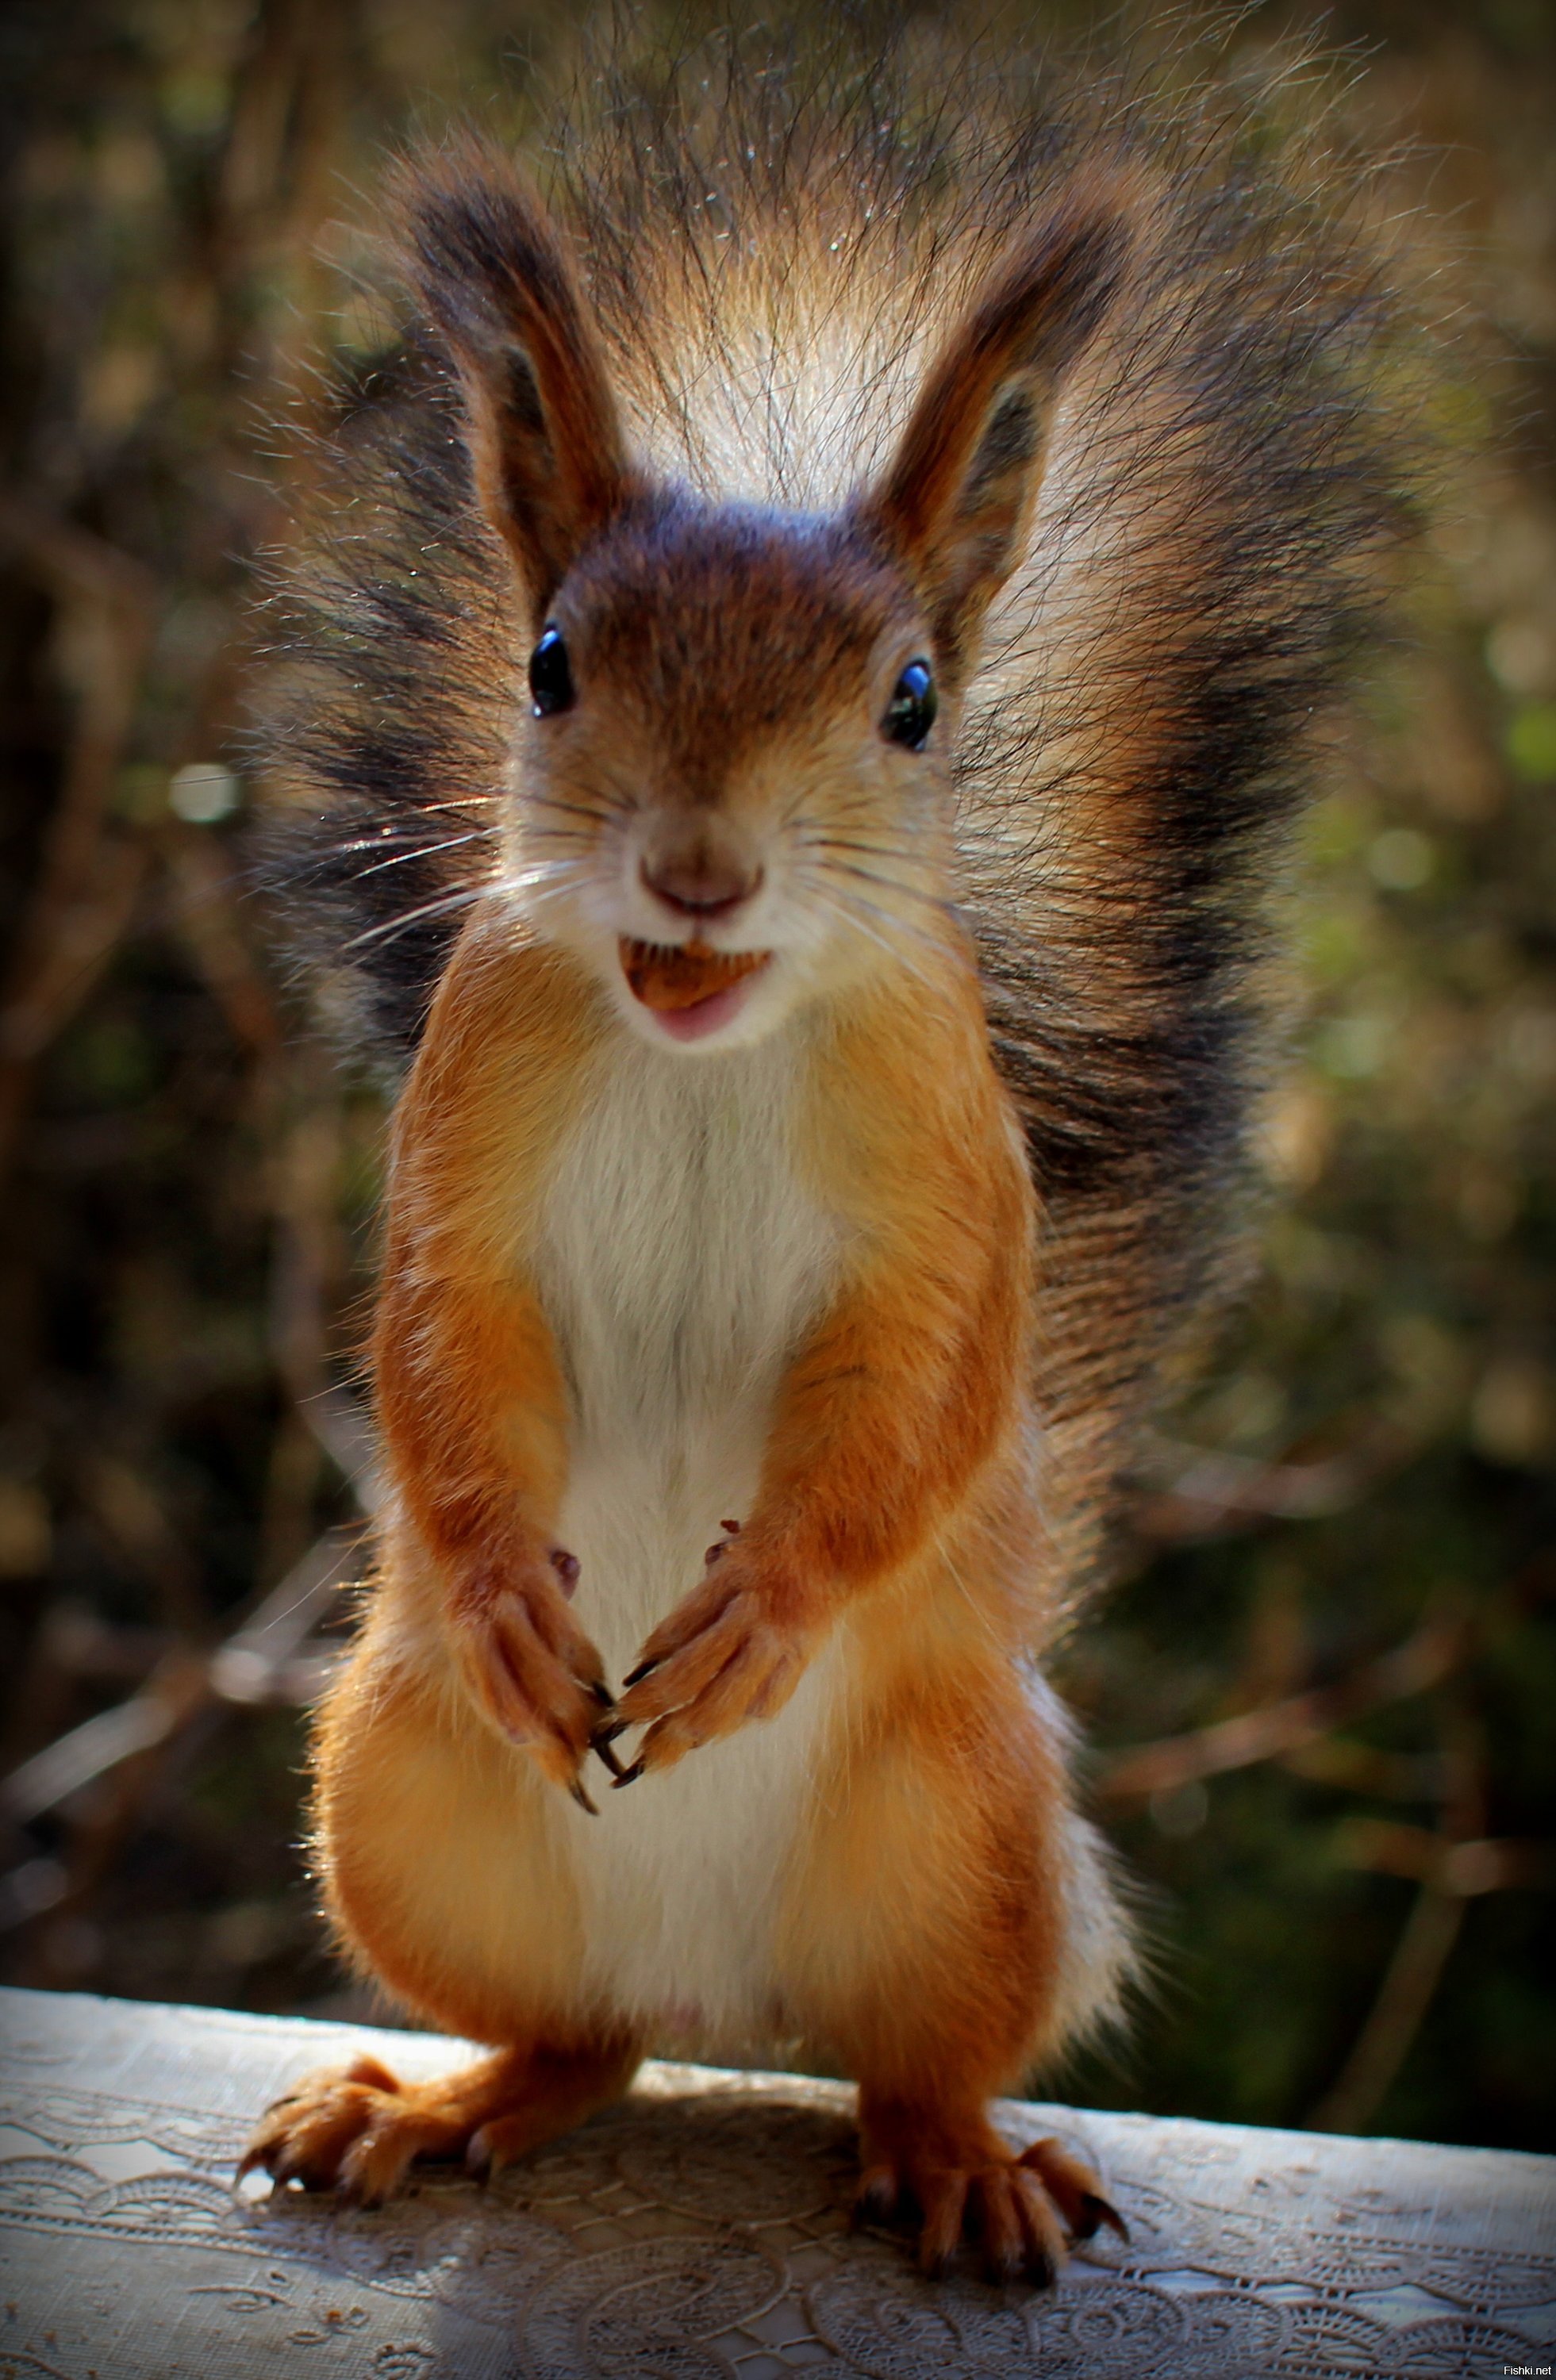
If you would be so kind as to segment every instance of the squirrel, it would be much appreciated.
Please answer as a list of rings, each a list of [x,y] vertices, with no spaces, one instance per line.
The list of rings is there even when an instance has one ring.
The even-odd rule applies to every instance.
[[[863,2208],[909,2221],[930,2273],[972,2241],[992,2276],[1052,2280],[1072,2242],[1121,2222],[1098,2176],[1052,2139],[1017,2155],[990,2123],[989,2100],[1117,2011],[1134,1961],[1126,1893],[1076,1799],[1069,1723],[1040,1666],[1109,1553],[1135,1438],[1221,1291],[1271,1012],[1260,922],[1310,764],[1308,729],[1364,628],[1394,500],[1374,361],[1389,303],[1365,242],[1188,101],[1156,117],[1122,86],[1065,97],[1008,63],[994,80],[785,72],[732,42],[720,72],[600,79],[553,156],[552,194],[473,132],[402,161],[390,199],[411,313],[397,354],[348,395],[321,447],[313,524],[283,574],[288,653],[264,730],[278,820],[270,864],[337,1019],[408,1061],[394,1117],[371,1373],[387,1492],[366,1617],[315,1723],[314,1859],[338,1938],[400,2003],[491,2053],[440,2082],[403,2083],[372,2058],[308,2079],[264,2117],[241,2168],[377,2204],[427,2155],[492,2171],[617,2098],[650,2045],[681,2039],[731,2056],[784,2045],[857,2082]]]

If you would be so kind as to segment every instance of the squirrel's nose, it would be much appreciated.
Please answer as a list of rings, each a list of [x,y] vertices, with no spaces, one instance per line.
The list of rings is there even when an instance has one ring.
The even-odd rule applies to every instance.
[[[712,923],[733,915],[760,890],[763,872],[760,865],[749,864],[700,848],[643,858],[640,870],[643,885],[672,911],[702,923]]]

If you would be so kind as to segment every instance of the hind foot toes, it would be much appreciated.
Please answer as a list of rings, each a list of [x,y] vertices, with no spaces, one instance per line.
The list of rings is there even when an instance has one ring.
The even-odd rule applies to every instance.
[[[308,2076],[269,2108],[249,2142],[238,2168],[238,2178],[263,2168],[277,2185],[297,2181],[309,2191],[334,2190],[355,2204],[378,2206],[395,2191],[415,2156],[450,2148],[447,2122],[429,2116],[378,2061],[364,2057],[346,2069],[321,2070]]]
[[[1103,2195],[1096,2173],[1052,2140],[1043,2140],[1016,2155],[981,2124],[960,2129],[928,2123],[917,2138],[900,2118],[890,2125],[867,2125],[867,2157],[856,2207],[863,2218],[917,2220],[918,2263],[926,2274],[942,2277],[965,2241],[977,2246],[987,2277],[999,2282],[1023,2279],[1046,2287],[1063,2271],[1071,2243],[1089,2239],[1103,2223],[1126,2239],[1125,2225]]]

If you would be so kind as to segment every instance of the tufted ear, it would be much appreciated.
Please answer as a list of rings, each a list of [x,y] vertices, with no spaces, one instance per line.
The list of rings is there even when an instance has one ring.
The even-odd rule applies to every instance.
[[[1128,240],[1118,194],[1081,190],[1036,230],[1015,240],[979,291],[966,317],[930,368],[892,464],[881,483],[861,500],[858,516],[902,559],[927,605],[942,663],[953,681],[965,673],[986,606],[1016,563],[1042,475],[1048,434],[1061,381],[1108,310],[1123,273]]]
[[[466,402],[472,464],[480,501],[512,552],[538,629],[558,585],[585,542],[605,526],[636,489],[599,335],[562,240],[537,196],[508,162],[472,143],[457,145],[404,169],[398,191],[402,245],[412,281],[456,363]]]

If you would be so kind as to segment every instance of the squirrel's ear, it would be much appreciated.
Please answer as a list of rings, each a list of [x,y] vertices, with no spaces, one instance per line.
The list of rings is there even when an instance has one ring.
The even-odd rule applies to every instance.
[[[511,549],[538,627],[563,577],[584,543],[617,513],[635,487],[599,336],[561,239],[537,196],[506,161],[472,148],[457,147],[402,171],[398,192],[402,243],[412,281],[456,363],[466,400],[474,477],[483,506]]]
[[[1073,196],[1038,229],[1015,241],[979,291],[966,316],[931,365],[885,478],[859,503],[858,516],[904,562],[926,605],[943,663],[954,681],[970,658],[982,612],[1016,563],[1041,477],[1049,430],[1061,379],[1103,318],[1122,275],[1128,239],[1119,194],[1094,191]]]

